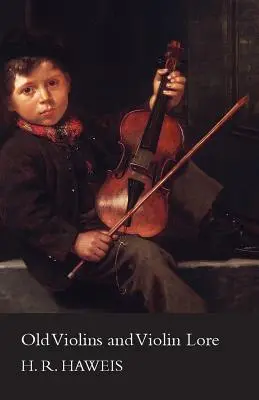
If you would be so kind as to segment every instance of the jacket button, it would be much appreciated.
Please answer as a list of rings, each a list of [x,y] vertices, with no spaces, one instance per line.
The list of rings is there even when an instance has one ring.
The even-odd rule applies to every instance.
[[[72,192],[75,192],[75,188],[72,188]]]
[[[53,257],[49,255],[48,257],[51,261],[56,262],[57,260]]]

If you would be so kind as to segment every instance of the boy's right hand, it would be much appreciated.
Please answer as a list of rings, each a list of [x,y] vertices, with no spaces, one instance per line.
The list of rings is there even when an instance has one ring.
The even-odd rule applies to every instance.
[[[103,258],[104,258],[108,251],[114,239],[116,239],[116,235],[111,238],[106,231],[99,231],[93,230],[95,231],[91,231],[79,233],[74,244],[73,248],[73,252],[80,258],[87,261],[95,262],[99,262]]]

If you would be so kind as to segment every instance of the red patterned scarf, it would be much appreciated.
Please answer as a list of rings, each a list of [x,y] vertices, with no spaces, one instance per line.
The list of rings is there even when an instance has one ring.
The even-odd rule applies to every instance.
[[[20,128],[41,137],[46,137],[50,140],[54,142],[67,142],[71,144],[79,137],[83,130],[83,126],[80,120],[71,116],[67,121],[62,124],[58,124],[54,126],[47,126],[32,124],[22,119],[18,119],[17,124]]]

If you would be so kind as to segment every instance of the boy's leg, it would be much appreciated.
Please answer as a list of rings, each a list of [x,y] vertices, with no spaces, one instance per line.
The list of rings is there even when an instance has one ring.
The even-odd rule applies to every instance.
[[[186,313],[202,313],[207,311],[203,300],[185,283],[179,278],[175,272],[175,262],[171,255],[156,244],[148,240],[132,235],[123,235],[113,246],[104,261],[97,264],[92,263],[88,263],[84,269],[80,273],[82,279],[97,281],[100,283],[109,283],[128,296],[141,295],[145,307],[151,312]]]
[[[183,260],[203,257],[203,245],[199,239],[200,226],[201,222],[211,209],[213,204],[221,191],[223,187],[217,181],[206,174],[191,161],[177,175],[173,180],[171,186],[169,202],[169,208],[168,221],[166,229],[153,239],[174,256],[177,260],[184,259]]]
[[[197,165],[190,161],[173,181],[170,192],[169,215],[168,226],[170,230],[174,230],[175,236],[181,238],[195,237],[198,232],[199,225],[204,216],[208,213],[211,208],[213,203],[223,188],[222,185],[202,171]]]

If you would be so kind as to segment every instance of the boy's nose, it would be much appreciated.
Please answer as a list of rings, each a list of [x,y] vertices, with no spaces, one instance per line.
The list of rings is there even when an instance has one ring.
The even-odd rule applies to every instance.
[[[49,100],[51,97],[51,96],[47,88],[43,87],[39,89],[40,95],[40,101],[44,102],[45,101]]]

